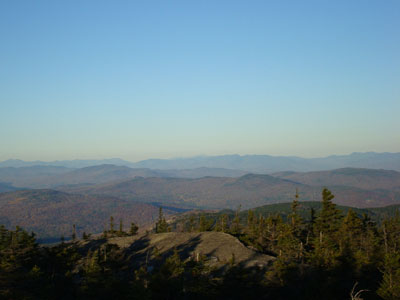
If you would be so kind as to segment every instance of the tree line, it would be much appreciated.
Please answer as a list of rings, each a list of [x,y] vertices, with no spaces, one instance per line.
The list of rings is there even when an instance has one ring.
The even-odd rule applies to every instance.
[[[358,215],[351,209],[344,215],[332,201],[335,196],[327,189],[322,190],[322,209],[318,212],[310,208],[308,220],[299,215],[301,203],[297,192],[294,198],[289,216],[284,219],[278,214],[268,216],[256,215],[253,210],[249,210],[245,222],[240,217],[240,207],[232,217],[222,213],[217,220],[208,218],[205,214],[191,215],[188,219],[174,227],[166,221],[161,208],[153,231],[160,234],[173,230],[193,232],[216,231],[235,236],[246,245],[257,251],[276,257],[268,270],[244,269],[232,261],[223,272],[209,268],[204,257],[197,260],[182,260],[177,248],[167,259],[162,259],[155,250],[151,255],[157,263],[154,270],[142,266],[137,268],[131,267],[125,253],[116,245],[104,242],[109,238],[136,235],[139,228],[133,222],[126,232],[121,219],[117,228],[112,216],[106,230],[96,239],[85,233],[83,244],[77,241],[75,229],[72,234],[73,242],[63,243],[50,247],[39,247],[33,233],[29,233],[18,227],[12,231],[0,225],[0,299],[108,299],[117,297],[123,299],[201,299],[205,297],[213,299],[366,299],[400,299],[400,214],[386,218],[378,224],[367,215]]]
[[[398,212],[392,217],[386,217],[378,224],[366,214],[358,215],[351,209],[344,215],[332,201],[335,196],[326,187],[322,191],[322,208],[318,213],[311,207],[308,220],[303,218],[298,214],[301,204],[297,191],[291,206],[291,212],[285,220],[278,213],[266,217],[262,215],[256,216],[253,210],[248,210],[247,219],[243,222],[239,216],[240,206],[232,217],[225,213],[220,214],[218,218],[208,217],[204,214],[190,216],[174,225],[176,231],[187,232],[218,231],[234,235],[246,245],[250,246],[259,251],[276,257],[274,264],[266,275],[270,281],[281,287],[293,287],[298,296],[311,290],[315,293],[320,293],[320,298],[327,298],[326,293],[333,295],[338,299],[355,286],[360,290],[364,290],[363,297],[367,299],[400,299],[400,216]]]

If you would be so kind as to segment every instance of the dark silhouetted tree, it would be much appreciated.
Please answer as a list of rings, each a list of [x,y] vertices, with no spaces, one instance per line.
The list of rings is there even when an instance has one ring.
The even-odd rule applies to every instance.
[[[112,235],[115,231],[114,228],[115,224],[114,226],[114,220],[113,216],[110,216],[110,232]]]
[[[168,225],[163,215],[162,207],[160,207],[159,210],[159,215],[158,220],[156,224],[156,233],[163,233],[168,232]]]
[[[138,227],[134,222],[131,222],[131,224],[129,234],[132,235],[132,236],[137,234],[139,228]]]

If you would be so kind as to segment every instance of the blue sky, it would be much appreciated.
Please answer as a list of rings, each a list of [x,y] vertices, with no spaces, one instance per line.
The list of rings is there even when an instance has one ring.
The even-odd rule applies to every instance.
[[[11,158],[48,160],[59,159],[120,157],[133,161],[152,157],[172,157],[198,155],[249,154],[293,155],[311,157],[369,151],[400,152],[400,1],[99,1],[92,1],[0,1],[0,160]]]

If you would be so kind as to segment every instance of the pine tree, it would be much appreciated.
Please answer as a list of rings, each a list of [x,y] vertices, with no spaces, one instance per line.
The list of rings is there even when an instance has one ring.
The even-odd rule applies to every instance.
[[[322,232],[323,234],[327,235],[331,234],[338,230],[340,226],[340,222],[343,216],[341,214],[340,210],[338,210],[332,200],[334,196],[328,189],[324,188],[322,192],[322,209],[316,220],[315,226],[318,233]]]
[[[206,219],[204,214],[203,213],[200,217],[199,222],[199,229],[197,229],[201,232],[207,231],[209,228],[210,227]]]
[[[215,225],[214,230],[220,232],[227,232],[229,231],[228,226],[228,216],[227,214],[223,214],[219,216],[218,220],[217,220]]]
[[[306,227],[307,233],[306,238],[305,245],[308,246],[314,238],[316,236],[314,235],[315,229],[315,225],[316,217],[315,210],[316,209],[312,208],[310,210],[310,219]]]
[[[296,191],[295,197],[292,203],[291,208],[290,221],[293,235],[297,238],[300,239],[303,229],[303,221],[301,217],[298,213],[298,209],[300,205],[299,200],[299,194],[297,188]]]
[[[315,252],[314,252],[317,264],[328,266],[332,266],[339,255],[338,233],[341,223],[342,216],[340,211],[332,201],[334,195],[328,189],[324,188],[322,192],[322,209],[317,218],[315,224],[315,237],[314,242],[315,248]]]
[[[132,236],[137,234],[139,228],[138,227],[134,222],[131,222],[130,230],[129,234],[130,232],[130,236],[131,234]]]
[[[384,299],[391,300],[400,299],[400,253],[390,252],[384,256],[383,271],[383,276],[382,281],[379,288],[377,292],[379,296],[380,296]]]
[[[247,222],[247,226],[246,230],[248,233],[251,239],[255,239],[257,236],[257,226],[256,221],[253,210],[249,209],[248,212]]]
[[[257,237],[257,241],[259,245],[263,246],[264,242],[265,232],[265,222],[264,218],[260,213],[258,220],[257,228],[257,232],[258,236]]]
[[[193,214],[191,216],[190,214],[189,223],[189,232],[193,232],[195,229],[195,218]]]
[[[354,274],[359,271],[359,266],[363,265],[366,258],[362,248],[363,232],[363,225],[362,221],[352,209],[350,209],[341,224],[338,235],[339,251],[338,261],[341,263],[341,268],[345,275]]]
[[[113,234],[115,232],[114,227],[114,220],[113,216],[110,216],[110,233]]]
[[[340,230],[340,246],[342,250],[344,246],[345,247],[350,247],[353,252],[358,251],[361,247],[361,243],[363,236],[363,222],[351,208],[343,220]]]
[[[372,221],[368,215],[364,213],[361,220],[362,222],[362,231],[361,246],[363,253],[363,263],[371,265],[377,265],[381,260],[381,250],[380,248],[381,238],[380,238],[376,222]]]
[[[99,251],[97,248],[94,252],[89,252],[88,255],[87,259],[86,272],[90,274],[98,274],[101,270],[100,262]]]
[[[168,232],[168,225],[163,215],[162,208],[161,206],[159,209],[159,215],[158,220],[156,224],[156,233],[163,233]]]
[[[276,239],[276,248],[279,256],[283,257],[285,261],[296,260],[301,259],[304,253],[301,240],[295,235],[292,225],[284,223],[278,223],[277,229],[278,235]]]
[[[236,210],[234,219],[233,220],[231,225],[231,229],[230,230],[233,235],[237,235],[241,233],[240,219],[239,215],[240,213],[241,206],[240,204],[237,210]]]
[[[119,233],[118,231],[119,236],[122,236],[124,232],[123,231],[123,221],[121,217],[119,224]]]
[[[280,215],[276,215],[274,216],[269,216],[265,221],[265,226],[263,238],[265,242],[265,243],[264,247],[269,251],[277,253],[279,256],[279,250],[278,246],[277,246],[280,233],[281,227],[283,223],[282,217]]]
[[[75,241],[76,239],[77,234],[76,233],[76,226],[74,223],[73,226],[72,240]]]
[[[382,270],[383,274],[383,278],[380,286],[378,290],[378,294],[384,299],[392,300],[396,299],[400,299],[400,216],[398,212],[397,212],[395,217],[384,220],[382,225],[384,256],[384,261]]]

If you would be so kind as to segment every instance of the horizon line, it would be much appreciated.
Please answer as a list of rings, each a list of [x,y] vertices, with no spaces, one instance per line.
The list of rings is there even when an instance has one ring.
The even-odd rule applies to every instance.
[[[238,153],[231,154],[209,155],[197,155],[176,157],[162,158],[152,157],[140,160],[133,161],[119,157],[99,158],[81,158],[67,159],[45,160],[39,160],[41,159],[33,160],[27,160],[16,158],[10,158],[0,161],[0,163],[8,162],[12,161],[29,162],[54,163],[58,162],[71,161],[93,161],[100,160],[98,161],[109,160],[120,160],[131,163],[138,163],[143,161],[152,160],[171,160],[186,159],[214,157],[233,156],[245,157],[248,156],[262,156],[290,158],[315,159],[342,156],[349,156],[355,154],[400,154],[400,152],[387,152],[389,151],[381,152],[369,151],[361,152],[357,151],[346,154],[333,154],[322,156],[312,157],[308,157],[293,155],[281,155],[259,154],[236,154]]]

